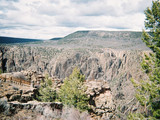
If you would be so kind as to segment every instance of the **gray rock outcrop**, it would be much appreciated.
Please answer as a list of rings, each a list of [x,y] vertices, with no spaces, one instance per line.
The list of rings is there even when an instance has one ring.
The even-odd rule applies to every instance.
[[[113,118],[113,117],[115,113],[116,105],[115,106],[111,90],[109,86],[105,81],[102,80],[92,81],[93,80],[85,82],[85,86],[87,86],[87,88],[86,95],[87,93],[90,99],[89,102],[90,106],[96,115],[101,117],[101,119],[106,118],[104,119],[109,119]]]

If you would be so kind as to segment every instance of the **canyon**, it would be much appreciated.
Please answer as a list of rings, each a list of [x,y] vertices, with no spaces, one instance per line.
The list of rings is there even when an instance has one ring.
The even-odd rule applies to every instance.
[[[126,118],[130,111],[138,111],[140,105],[137,101],[135,97],[135,93],[136,91],[131,81],[132,78],[136,81],[140,81],[142,79],[147,79],[147,75],[143,72],[140,65],[143,58],[144,54],[152,53],[141,40],[141,32],[109,31],[78,31],[63,38],[56,40],[48,40],[38,43],[30,43],[12,44],[6,45],[4,44],[0,46],[0,60],[1,64],[0,67],[3,72],[7,72],[2,74],[11,73],[17,72],[24,73],[24,71],[35,71],[39,74],[43,76],[47,74],[51,77],[56,78],[60,81],[69,76],[74,68],[77,67],[81,70],[81,73],[85,75],[85,84],[87,87],[87,94],[92,98],[90,104],[94,111],[97,115],[101,116],[101,119],[105,118],[112,119],[126,119]],[[22,78],[27,81],[28,79],[33,80],[33,77],[29,78],[25,77],[25,75],[22,75]],[[32,83],[30,81],[29,85]]]

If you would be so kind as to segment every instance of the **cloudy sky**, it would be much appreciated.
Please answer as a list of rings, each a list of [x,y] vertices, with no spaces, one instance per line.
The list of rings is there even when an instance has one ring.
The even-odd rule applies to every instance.
[[[70,33],[74,32],[78,30],[118,30],[116,31],[124,30],[141,31],[144,27],[144,22],[145,18],[144,11],[146,7],[151,6],[153,0],[0,0],[0,36],[22,37],[27,38],[40,38],[45,39],[64,36]]]

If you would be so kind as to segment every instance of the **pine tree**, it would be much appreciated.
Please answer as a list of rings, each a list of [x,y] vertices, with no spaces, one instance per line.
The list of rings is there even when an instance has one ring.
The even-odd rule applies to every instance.
[[[50,77],[46,76],[44,81],[41,81],[39,92],[39,94],[41,95],[37,96],[38,100],[42,101],[43,102],[53,102],[56,98],[56,90],[53,89],[52,84],[52,80],[48,78]]]
[[[61,102],[66,105],[71,106],[69,107],[73,106],[77,108],[82,111],[87,110],[88,110],[88,98],[86,94],[85,95],[85,90],[86,90],[83,83],[85,78],[84,75],[81,74],[79,69],[75,68],[70,76],[64,80],[64,83],[61,87],[59,91],[59,95],[58,93]]]
[[[144,29],[142,35],[142,39],[146,44],[153,52],[148,55],[145,54],[145,57],[141,64],[142,68],[149,78],[148,80],[143,80],[139,83],[136,83],[133,79],[132,81],[134,85],[137,89],[137,92],[136,97],[141,104],[144,108],[142,113],[132,114],[130,114],[129,119],[133,119],[131,120],[138,119],[160,119],[160,4],[159,0],[152,2],[152,7],[150,8],[148,7],[145,11],[146,18],[145,22],[145,26],[149,31],[150,32],[146,32]]]

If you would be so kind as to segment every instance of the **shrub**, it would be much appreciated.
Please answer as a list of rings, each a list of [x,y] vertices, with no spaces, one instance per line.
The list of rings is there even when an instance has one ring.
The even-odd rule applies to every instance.
[[[76,107],[77,108],[82,111],[88,110],[88,101],[89,99],[85,93],[86,88],[85,88],[83,83],[85,78],[85,76],[81,74],[79,69],[77,68],[75,68],[70,76],[64,80],[64,84],[61,87],[59,91],[59,98],[62,103],[71,107],[72,106]]]
[[[39,90],[39,96],[37,96],[37,99],[43,102],[53,102],[56,98],[56,90],[54,90],[54,88],[52,86],[52,80],[48,78],[50,77],[46,76],[44,81],[41,81],[40,87],[41,86]]]
[[[91,116],[87,113],[89,112],[81,112],[77,109],[73,107],[66,107],[68,106],[64,107],[62,112],[61,119],[64,120],[92,120]]]
[[[9,113],[10,105],[8,104],[6,99],[0,99],[0,115],[2,113],[6,115]]]
[[[2,69],[0,69],[0,75],[2,73]]]

